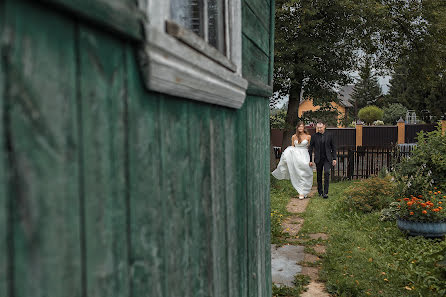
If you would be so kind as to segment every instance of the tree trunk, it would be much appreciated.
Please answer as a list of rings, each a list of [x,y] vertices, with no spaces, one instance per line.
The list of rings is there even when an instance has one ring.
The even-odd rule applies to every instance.
[[[287,113],[285,121],[285,128],[283,133],[282,148],[282,153],[285,148],[291,145],[291,138],[293,134],[295,134],[298,117],[298,110],[300,102],[300,94],[301,86],[294,88],[295,92],[291,91],[290,93],[288,106]]]

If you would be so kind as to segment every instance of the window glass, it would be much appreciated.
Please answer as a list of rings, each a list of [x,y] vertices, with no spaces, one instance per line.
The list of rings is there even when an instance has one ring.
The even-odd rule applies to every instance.
[[[225,13],[224,0],[208,0],[208,40],[211,45],[217,48],[220,52],[225,53]]]
[[[171,4],[170,8],[171,12],[171,19],[183,27],[192,31],[198,35],[204,38],[204,33],[203,12],[203,5],[202,0],[171,0]]]

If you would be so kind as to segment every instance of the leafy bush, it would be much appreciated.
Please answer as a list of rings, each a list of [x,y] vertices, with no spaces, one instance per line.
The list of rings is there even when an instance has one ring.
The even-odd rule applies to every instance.
[[[426,133],[422,131],[418,136],[418,144],[410,157],[403,159],[400,163],[396,164],[392,173],[399,185],[398,189],[401,196],[420,195],[426,196],[433,187],[437,187],[441,191],[446,192],[446,135],[442,135],[440,128],[438,130]]]
[[[377,120],[373,122],[373,125],[377,126],[380,125],[384,125],[384,122],[380,120]]]
[[[285,127],[285,120],[287,112],[286,110],[282,109],[281,109],[272,114],[271,112],[270,117],[270,127],[273,129],[284,129]]]
[[[383,118],[383,110],[376,106],[371,105],[363,108],[359,110],[358,115],[359,118],[368,124],[370,124],[377,120],[382,120]]]
[[[401,118],[405,118],[407,112],[407,108],[401,104],[399,103],[395,103],[383,108],[383,120],[386,124],[390,124],[393,125]]]
[[[393,195],[395,188],[395,184],[392,182],[390,177],[381,178],[379,177],[373,177],[354,184],[345,191],[344,199],[345,206],[353,210],[358,210],[366,213],[381,210],[389,206],[391,202],[395,201]]]

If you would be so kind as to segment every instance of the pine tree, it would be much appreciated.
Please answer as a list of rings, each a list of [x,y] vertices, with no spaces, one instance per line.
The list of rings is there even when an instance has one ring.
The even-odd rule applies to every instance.
[[[354,107],[354,117],[356,117],[360,109],[368,105],[374,104],[378,98],[382,94],[382,90],[379,84],[378,79],[372,72],[370,60],[366,59],[364,66],[361,68],[359,81],[355,84],[350,101]]]

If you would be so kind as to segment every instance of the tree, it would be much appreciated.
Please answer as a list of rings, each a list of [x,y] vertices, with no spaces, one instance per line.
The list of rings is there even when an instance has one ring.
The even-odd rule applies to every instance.
[[[381,96],[382,92],[381,88],[378,82],[378,78],[372,72],[370,60],[368,57],[365,61],[365,65],[361,68],[359,81],[355,85],[353,89],[350,101],[354,107],[353,111],[355,115],[352,115],[356,118],[359,109],[371,104],[375,103],[379,96]]]
[[[401,118],[405,118],[407,112],[407,108],[403,105],[399,103],[393,103],[388,106],[383,108],[383,121],[387,124],[389,124],[394,125]]]
[[[364,121],[365,123],[370,124],[374,122],[375,121],[384,119],[383,118],[383,110],[376,106],[371,105],[363,108],[358,112],[358,116],[360,120]]]
[[[273,112],[271,112],[270,115],[270,128],[273,129],[284,129],[285,127],[286,110],[284,109],[280,109]]]
[[[446,1],[438,0],[426,0],[412,12],[417,15],[419,20],[417,26],[419,29],[413,33],[413,37],[406,41],[407,46],[407,50],[400,54],[390,82],[390,87],[388,99],[389,103],[399,102],[420,114],[429,109],[431,115],[438,118],[446,112]]]
[[[284,96],[289,96],[289,102],[286,119],[286,125],[293,128],[296,124],[298,119],[298,108],[302,93],[307,97],[312,98],[315,105],[321,105],[333,101],[337,102],[335,87],[342,86],[352,82],[351,71],[359,69],[360,53],[370,58],[373,69],[382,69],[390,67],[397,59],[400,53],[406,50],[406,40],[415,26],[417,16],[412,13],[413,6],[420,5],[418,1],[396,0],[321,0],[317,1],[307,0],[276,0],[276,12],[274,90],[278,96],[272,97],[273,101]],[[286,146],[295,130],[292,129],[284,132],[282,147]]]
[[[274,90],[279,96],[278,97],[289,95],[286,123],[288,127],[295,127],[298,120],[298,108],[302,93],[312,98],[315,105],[322,105],[323,103],[337,100],[334,90],[335,85],[344,85],[352,81],[347,72],[355,66],[355,47],[351,39],[353,25],[357,23],[353,18],[349,7],[345,4],[352,1],[328,0],[315,1],[303,0],[276,0],[275,60],[274,83]],[[294,128],[284,132],[282,147],[286,147],[294,131]]]
[[[306,123],[311,122],[316,123],[320,121],[324,122],[327,126],[332,126],[336,127],[338,123],[338,117],[340,114],[340,112],[330,104],[326,103],[325,102],[318,110],[312,111],[307,111],[303,113],[301,118],[299,119]]]

